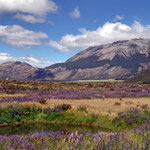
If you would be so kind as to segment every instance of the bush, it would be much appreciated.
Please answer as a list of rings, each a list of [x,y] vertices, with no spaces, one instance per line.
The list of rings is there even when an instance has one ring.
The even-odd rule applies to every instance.
[[[78,106],[77,110],[82,112],[86,112],[87,114],[87,110],[86,106],[82,105],[81,105],[79,106]]]
[[[4,108],[1,108],[0,106],[0,124],[5,123],[19,122],[24,120],[25,119],[30,118],[34,119],[32,118],[35,118],[35,116],[42,112],[42,109],[35,107],[25,106],[21,106],[17,105],[19,106],[8,106]]]
[[[114,120],[113,118],[113,123],[119,127],[123,126],[130,127],[134,126],[138,124],[142,124],[146,122],[149,118],[150,113],[147,111],[146,110],[143,112],[136,108],[132,108],[124,112],[119,112],[118,114],[118,118],[117,116]]]
[[[47,100],[46,99],[42,99],[38,102],[41,104],[46,104]]]
[[[70,104],[63,104],[55,106],[55,109],[59,109],[61,111],[66,111],[72,108]]]
[[[9,81],[5,81],[1,84],[2,90],[5,90],[3,91],[7,94],[15,94],[17,89],[16,86],[11,83],[7,82]]]

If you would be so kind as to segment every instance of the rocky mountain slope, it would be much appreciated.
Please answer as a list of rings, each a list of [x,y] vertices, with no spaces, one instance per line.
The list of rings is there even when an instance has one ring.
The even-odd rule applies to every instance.
[[[134,39],[132,40],[118,41],[113,43],[92,47],[87,48],[86,50],[82,51],[69,59],[64,63],[60,63],[41,69],[35,68],[26,63],[16,62],[8,62],[0,65],[0,79],[6,79],[6,78],[18,80],[82,80],[86,80],[108,79],[112,78],[117,79],[124,79],[129,78],[133,76],[137,73],[150,68],[150,39]]]
[[[139,73],[138,73],[133,77],[127,80],[127,82],[134,83],[142,83],[149,84],[150,82],[150,69],[148,69],[143,71]]]
[[[0,65],[0,80],[6,80],[4,79],[15,80],[44,80],[49,79],[51,80],[53,76],[53,74],[49,71],[51,70],[47,70],[35,68],[30,65],[29,64],[17,61],[13,61],[15,62],[10,62],[4,63]]]
[[[119,41],[109,44],[102,45],[93,47],[89,47],[89,48],[77,54],[71,58],[66,61],[65,63],[55,64],[51,66],[46,68],[47,69],[51,70],[52,73],[56,75],[54,79],[59,80],[65,80],[98,79],[106,79],[110,78],[121,79],[127,78],[133,76],[137,73],[150,67],[150,39],[132,39],[134,40]]]

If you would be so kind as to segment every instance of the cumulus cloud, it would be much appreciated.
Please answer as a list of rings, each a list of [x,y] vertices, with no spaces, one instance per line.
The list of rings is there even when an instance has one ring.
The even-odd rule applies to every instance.
[[[80,18],[80,12],[78,7],[77,7],[73,10],[74,11],[69,14],[71,17],[76,19]]]
[[[0,63],[3,63],[9,61],[19,61],[28,63],[33,66],[36,67],[41,68],[45,68],[43,67],[49,66],[53,64],[54,64],[54,63],[43,58],[38,59],[32,56],[22,57],[15,57],[7,53],[0,53]]]
[[[48,38],[47,34],[46,34],[42,32],[36,32],[29,30],[26,29],[18,25],[14,25],[10,26],[0,26],[0,40],[4,41],[6,43],[16,47],[25,48],[29,48],[34,45],[41,45],[40,39],[44,39]]]
[[[54,63],[43,58],[38,59],[34,57],[30,56],[26,57],[14,58],[18,61],[19,59],[19,61],[28,63],[33,66],[39,68],[43,68],[51,65],[54,64]]]
[[[0,53],[0,63],[8,61],[10,61],[14,58],[12,56],[7,53]]]
[[[26,15],[18,13],[18,14],[15,15],[14,18],[22,20],[26,22],[33,23],[44,23],[45,21],[45,19],[40,17],[36,17],[32,15]]]
[[[103,25],[103,26],[98,28],[94,31],[90,31],[83,28],[78,30],[81,32],[77,35],[68,34],[63,36],[60,40],[61,41],[50,41],[50,42],[46,44],[54,47],[61,51],[66,52],[72,51],[76,49],[82,50],[91,46],[94,46],[109,43],[114,42],[118,40],[127,40],[135,38],[150,38],[150,25],[145,26],[140,24],[141,23],[136,21],[130,26],[119,22],[113,23],[108,22]]]
[[[26,13],[38,16],[43,16],[47,14],[48,13],[56,12],[56,11],[58,7],[53,0],[0,0],[0,11],[1,13],[12,12],[17,12]]]
[[[114,21],[119,21],[124,19],[124,17],[122,16],[116,15],[114,19]]]

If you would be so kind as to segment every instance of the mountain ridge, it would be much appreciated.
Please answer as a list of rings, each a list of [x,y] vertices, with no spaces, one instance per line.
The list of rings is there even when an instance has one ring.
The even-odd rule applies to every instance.
[[[3,67],[3,64],[0,65],[0,79],[6,78],[8,76],[5,70],[9,70],[9,76],[11,75],[13,76],[8,78],[12,79],[15,78],[15,74],[13,70],[21,73],[17,74],[18,78],[19,79],[23,80],[23,78],[26,80],[89,80],[108,79],[112,78],[117,79],[124,79],[129,78],[142,71],[150,68],[150,39],[134,39],[130,40],[117,41],[112,43],[96,46],[90,47],[78,53],[63,63],[54,64],[50,66],[46,67],[42,69],[38,68],[35,68],[30,65],[24,64],[20,64],[20,71],[19,68],[19,62],[16,64],[10,63],[10,67],[14,69],[10,70],[6,67],[7,68]],[[11,65],[17,66],[14,68]],[[20,77],[22,71],[22,77]],[[26,68],[26,71],[23,70]]]
[[[50,79],[50,81],[53,77],[53,74],[48,70],[44,69],[36,68],[27,63],[18,61],[8,61],[10,62],[6,62],[2,64],[0,64],[0,80],[6,80],[4,79],[15,80],[41,80]]]
[[[93,47],[90,47],[85,50],[80,52],[69,59],[64,63],[57,64],[47,67],[47,69],[50,69],[55,75],[55,79],[61,79],[61,80],[65,79],[69,80],[90,79],[98,79],[119,78],[128,78],[135,75],[138,72],[146,69],[149,68],[150,64],[150,39],[133,39],[131,40],[117,41],[112,43]]]

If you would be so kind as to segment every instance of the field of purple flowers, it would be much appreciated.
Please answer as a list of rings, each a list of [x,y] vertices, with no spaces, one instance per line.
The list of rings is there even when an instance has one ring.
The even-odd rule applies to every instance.
[[[23,149],[24,150],[149,150],[150,148],[150,114],[147,110],[143,111],[141,111],[135,108],[134,108],[124,112],[120,112],[117,117],[113,120],[114,125],[120,126],[133,127],[129,129],[122,132],[116,133],[105,134],[101,134],[85,133],[87,132],[81,133],[77,132],[77,131],[72,133],[56,132],[42,134],[38,133],[26,135],[0,136],[0,149],[4,149],[8,150],[12,149],[19,150]]]
[[[17,93],[21,93],[26,95],[27,96],[15,97],[16,96],[10,97],[3,97],[0,101],[1,102],[8,102],[13,101],[22,102],[41,101],[45,99],[84,99],[105,98],[114,98],[119,97],[117,98],[132,97],[150,97],[150,86],[148,85],[136,84],[116,83],[85,83],[65,82],[32,82],[11,81],[1,81],[0,85],[0,93],[5,93],[13,95],[13,94]]]
[[[23,149],[30,150],[149,150],[150,148],[150,131],[149,133],[150,127],[150,122],[146,122],[148,123],[136,127],[130,131],[126,131],[121,133],[117,133],[108,135],[98,135],[86,133],[79,133],[77,132],[73,133],[69,133],[59,132],[47,134],[31,134],[23,136],[18,135],[8,136],[0,136],[0,148],[8,150],[13,149],[19,150]]]
[[[105,126],[110,126],[113,132],[100,135],[100,134],[72,132],[73,133],[59,132],[55,132],[46,134],[42,133],[38,133],[26,135],[22,135],[0,136],[0,150],[15,150],[83,150],[150,150],[150,113],[149,108],[140,109],[134,108],[129,109],[123,112],[119,112],[115,118],[109,118],[109,116],[104,116],[104,117],[99,114],[92,114],[87,111],[85,107],[81,107],[76,110],[72,110],[71,105],[60,105],[53,108],[40,108],[25,106],[18,105],[17,107],[15,106],[0,107],[0,124],[6,123],[8,124],[29,120],[37,121],[37,119],[45,119],[51,121],[62,122],[83,123],[97,125],[101,125],[101,123]],[[150,85],[137,84],[115,83],[84,83],[62,82],[49,82],[11,81],[0,81],[0,94],[4,93],[7,95],[14,95],[10,97],[10,96],[1,97],[0,102],[0,106],[3,103],[19,102],[17,103],[26,102],[38,102],[43,105],[46,105],[46,101],[50,99],[89,99],[94,99],[98,98],[103,99],[106,97],[115,98],[134,97],[150,97]],[[26,96],[15,96],[16,92],[24,95]],[[103,122],[101,121],[103,118]]]

